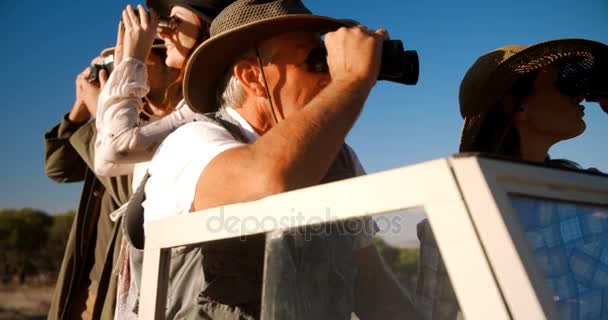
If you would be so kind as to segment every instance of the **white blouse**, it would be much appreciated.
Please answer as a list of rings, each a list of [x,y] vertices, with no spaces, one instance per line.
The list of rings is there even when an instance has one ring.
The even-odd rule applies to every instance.
[[[184,123],[200,119],[203,115],[193,112],[182,99],[174,112],[156,121],[143,123],[139,116],[139,111],[143,104],[142,98],[148,93],[150,89],[147,83],[147,68],[143,62],[134,58],[127,58],[115,67],[99,96],[96,118],[97,135],[95,143],[95,173],[102,176],[116,176],[132,173],[136,163],[149,161],[164,138]]]

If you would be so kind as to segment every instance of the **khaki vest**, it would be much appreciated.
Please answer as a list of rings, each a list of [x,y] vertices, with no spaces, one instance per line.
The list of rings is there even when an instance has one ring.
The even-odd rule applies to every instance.
[[[352,265],[352,235],[346,235],[333,225],[328,225],[322,236],[306,228],[301,228],[296,232],[286,232],[266,243],[266,234],[211,242],[200,245],[172,249],[171,256],[167,308],[166,315],[167,319],[179,318],[256,319],[260,318],[260,310],[264,269],[265,249],[270,253],[266,258],[266,271],[277,281],[267,281],[264,290],[265,319],[296,319],[298,314],[300,318],[350,319],[350,313],[353,309],[353,289],[354,269]],[[147,175],[129,203],[123,223],[125,237],[130,245],[131,274],[136,280],[134,291],[139,296],[143,258],[143,215],[144,185],[147,180]],[[345,144],[321,183],[326,183],[354,177],[356,173],[354,163]],[[239,141],[250,144],[238,122],[222,109],[216,113],[206,115],[209,121],[219,124],[230,132]],[[285,257],[290,257],[291,263],[286,263]],[[132,308],[137,314],[137,302]],[[307,299],[301,302],[299,297]]]

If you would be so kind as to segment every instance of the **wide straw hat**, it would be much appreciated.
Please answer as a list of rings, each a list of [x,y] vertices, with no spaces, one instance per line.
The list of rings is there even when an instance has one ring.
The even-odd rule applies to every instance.
[[[466,73],[461,83],[459,97],[461,117],[465,118],[460,141],[460,152],[467,152],[477,151],[472,148],[485,118],[490,108],[497,104],[512,87],[519,78],[535,70],[541,69],[552,64],[568,60],[582,60],[593,64],[606,48],[604,44],[593,41],[581,39],[561,39],[544,42],[529,46],[521,45],[511,45],[499,48],[480,57]]]
[[[300,0],[239,0],[224,9],[213,21],[210,28],[210,38],[199,46],[192,54],[186,68],[184,79],[184,96],[187,103],[194,111],[202,113],[213,112],[219,107],[217,93],[229,68],[239,56],[261,42],[279,34],[290,32],[317,32],[321,34],[338,29],[343,26],[353,26],[353,20],[339,20],[328,17],[313,15]]]
[[[186,8],[193,12],[200,18],[208,23],[209,23],[227,6],[235,0],[146,0],[147,7],[153,9],[158,13],[160,17],[169,17],[171,10],[173,6],[181,6]]]

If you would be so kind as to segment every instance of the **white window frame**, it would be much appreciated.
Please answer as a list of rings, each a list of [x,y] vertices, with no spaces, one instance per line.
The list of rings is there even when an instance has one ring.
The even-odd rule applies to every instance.
[[[510,194],[561,201],[572,201],[593,205],[608,206],[608,177],[600,174],[594,174],[573,170],[551,168],[543,166],[485,158],[469,157],[457,157],[450,161],[485,251],[513,319],[562,319],[552,298],[554,293],[547,285],[541,272],[536,265],[535,258],[529,246],[528,241],[512,209]]]
[[[526,195],[571,200],[576,199],[591,203],[605,203],[608,198],[608,178],[477,157],[454,157],[440,159],[360,177],[275,195],[256,201],[235,204],[151,222],[147,224],[139,319],[163,319],[168,284],[169,248],[259,233],[276,231],[263,225],[259,230],[222,230],[211,233],[204,230],[211,220],[222,214],[225,219],[232,217],[243,219],[252,213],[261,212],[276,219],[292,216],[294,207],[304,217],[303,221],[329,222],[414,208],[422,208],[430,222],[464,316],[466,320],[507,319],[559,319],[549,291],[535,266],[532,254],[512,212],[507,193],[515,191]],[[327,208],[331,208],[331,218],[327,219],[319,212],[325,212]]]

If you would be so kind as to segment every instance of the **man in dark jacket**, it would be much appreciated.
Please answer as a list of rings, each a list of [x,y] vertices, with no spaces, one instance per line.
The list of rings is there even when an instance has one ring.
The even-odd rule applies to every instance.
[[[58,183],[78,182],[84,181],[83,188],[78,210],[71,228],[48,317],[50,319],[113,319],[115,306],[117,277],[111,272],[118,257],[122,234],[119,229],[120,221],[111,221],[110,214],[128,200],[130,196],[131,176],[110,177],[98,177],[93,174],[94,145],[96,132],[94,122],[88,122],[89,118],[95,114],[100,83],[88,81],[88,68],[76,78],[76,100],[70,112],[64,116],[60,123],[45,134],[45,172],[47,176]],[[107,75],[103,70],[100,74],[100,82],[104,83]]]

